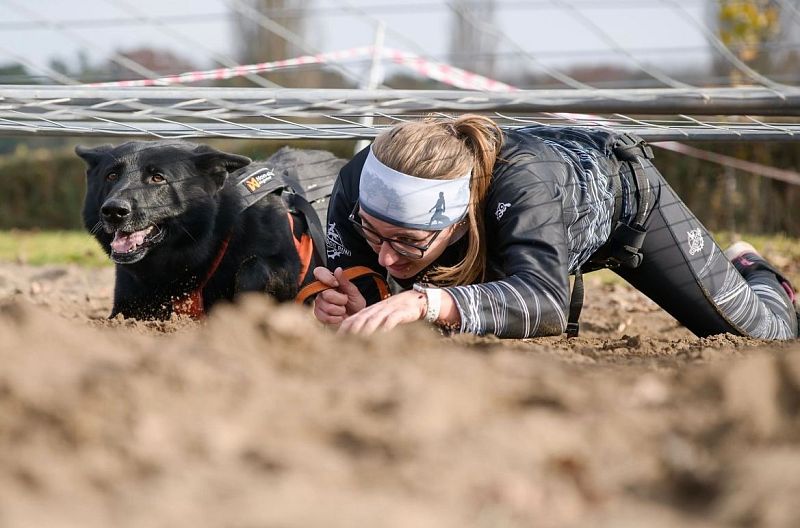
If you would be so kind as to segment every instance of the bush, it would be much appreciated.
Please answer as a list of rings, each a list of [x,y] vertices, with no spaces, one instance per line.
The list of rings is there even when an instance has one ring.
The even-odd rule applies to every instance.
[[[770,180],[745,173],[730,173],[720,166],[655,148],[656,157],[654,162],[689,207],[709,229],[761,233],[782,232],[795,237],[800,236],[800,216],[794,211],[800,198],[800,187]],[[0,229],[82,229],[80,214],[85,188],[85,164],[72,151],[72,146],[55,149],[47,142],[48,149],[31,149],[21,142],[13,154],[0,158]],[[793,169],[800,166],[800,146],[796,143],[749,143],[703,143],[700,147],[768,165]],[[354,144],[350,141],[294,141],[289,143],[253,140],[211,140],[203,142],[224,150],[245,155],[257,160],[264,159],[286,144],[296,148],[325,149],[344,159],[352,157]],[[735,186],[726,185],[730,178],[734,178]]]
[[[0,158],[0,229],[82,229],[81,210],[85,192],[85,164],[73,151],[71,147],[54,150],[32,149],[22,143],[13,154]],[[220,149],[245,155],[257,160],[264,159],[286,144],[272,141],[203,141]],[[350,141],[294,141],[287,144],[295,148],[309,148],[329,150],[339,157],[348,158],[352,156],[354,143]]]

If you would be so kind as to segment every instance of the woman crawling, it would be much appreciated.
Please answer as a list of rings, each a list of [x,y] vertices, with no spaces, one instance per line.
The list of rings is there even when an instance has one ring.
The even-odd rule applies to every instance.
[[[319,320],[346,332],[369,333],[422,319],[463,332],[516,338],[577,333],[577,319],[582,301],[581,271],[610,267],[700,337],[725,332],[762,339],[792,339],[799,336],[794,290],[786,279],[747,243],[736,244],[724,253],[653,166],[651,149],[638,138],[604,129],[537,126],[504,131],[486,116],[466,115],[459,118],[402,123],[386,131],[342,168],[331,198],[327,231],[327,266],[314,269],[315,278],[330,287],[315,298],[314,313]],[[402,292],[381,300],[374,282],[346,279],[343,269],[363,265],[391,278]],[[570,296],[568,275],[576,274],[576,291]]]

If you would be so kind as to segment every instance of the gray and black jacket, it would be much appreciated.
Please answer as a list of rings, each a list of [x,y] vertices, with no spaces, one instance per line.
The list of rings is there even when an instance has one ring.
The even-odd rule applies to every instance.
[[[566,328],[569,294],[568,275],[586,262],[592,254],[606,242],[611,232],[615,200],[612,179],[621,167],[612,150],[617,134],[604,129],[589,130],[565,127],[528,127],[506,132],[484,208],[487,246],[487,282],[446,288],[455,301],[461,317],[461,331],[480,335],[493,334],[499,337],[519,338],[561,334]],[[365,265],[385,275],[387,271],[378,264],[377,255],[349,223],[348,218],[358,198],[360,173],[367,154],[366,148],[342,168],[331,198],[327,223],[327,256],[329,269]],[[466,245],[466,237],[447,248],[436,264],[452,265],[462,259]],[[628,181],[622,178],[622,222],[635,213],[635,201]],[[356,283],[369,302],[378,300],[372,284],[365,282]],[[424,272],[412,280],[398,281],[404,288],[424,278]]]

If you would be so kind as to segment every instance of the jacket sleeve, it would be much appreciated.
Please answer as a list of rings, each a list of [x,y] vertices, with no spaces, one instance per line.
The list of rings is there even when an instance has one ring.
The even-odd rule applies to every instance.
[[[568,244],[562,212],[562,189],[557,182],[568,181],[564,172],[569,170],[565,163],[529,161],[508,168],[509,172],[493,182],[485,207],[488,261],[497,275],[505,278],[491,282],[446,288],[453,297],[461,318],[461,331],[480,335],[491,334],[506,338],[523,338],[560,334],[565,331],[569,292]],[[545,177],[543,171],[556,171]]]
[[[350,161],[342,167],[333,189],[328,208],[326,231],[326,245],[327,267],[332,271],[338,267],[347,268],[354,266],[366,266],[385,276],[387,271],[378,264],[378,257],[349,221],[349,216],[358,200],[360,174],[369,149],[367,148],[360,152]],[[369,305],[380,301],[380,295],[373,281],[369,277],[354,281]]]

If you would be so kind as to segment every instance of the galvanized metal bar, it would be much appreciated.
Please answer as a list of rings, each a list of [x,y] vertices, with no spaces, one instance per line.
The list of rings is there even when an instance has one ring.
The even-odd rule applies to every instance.
[[[582,90],[533,90],[499,93],[447,90],[282,89],[207,87],[154,87],[140,88],[0,85],[0,104],[15,106],[36,104],[50,108],[68,106],[86,108],[102,104],[105,112],[130,113],[132,100],[144,105],[198,113],[224,107],[232,112],[284,115],[317,115],[322,112],[330,113],[379,112],[392,113],[436,111],[491,111],[521,113],[554,112],[590,113],[657,114],[800,116],[800,88],[788,88],[780,92],[762,87],[682,89],[673,88]],[[183,104],[192,99],[194,104]]]
[[[83,121],[72,121],[65,123],[56,123],[46,120],[19,119],[13,120],[0,119],[0,136],[17,135],[58,136],[114,136],[162,138],[231,138],[277,140],[284,141],[291,139],[367,139],[375,137],[385,126],[368,127],[330,123],[250,123],[245,126],[239,124],[222,122],[182,123],[166,120],[117,123],[105,120]],[[636,134],[649,141],[689,140],[694,141],[800,141],[800,124],[785,125],[781,127],[737,126],[728,128],[684,127],[669,128],[634,124],[618,125],[615,129]],[[511,125],[504,128],[514,129],[525,125]]]

